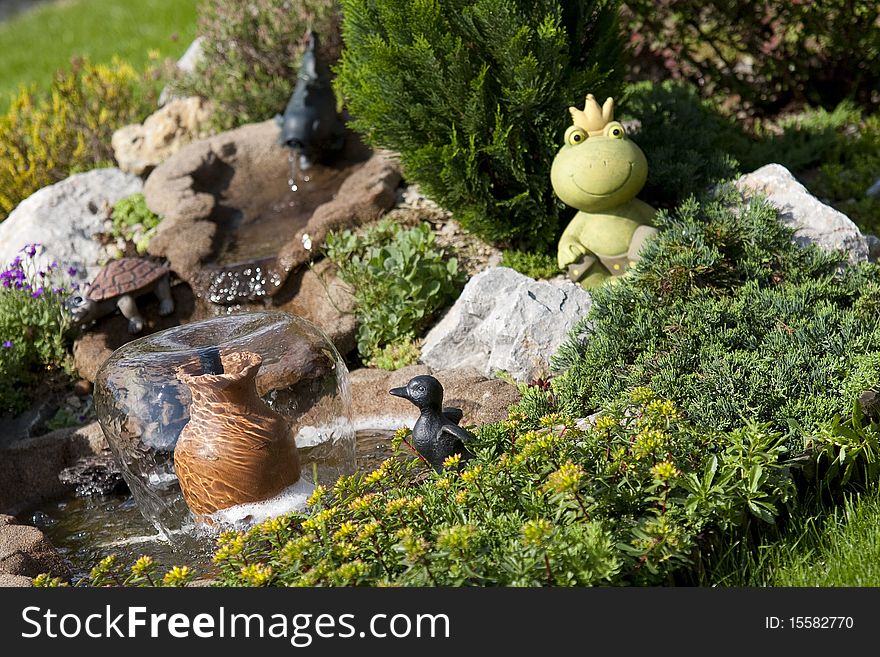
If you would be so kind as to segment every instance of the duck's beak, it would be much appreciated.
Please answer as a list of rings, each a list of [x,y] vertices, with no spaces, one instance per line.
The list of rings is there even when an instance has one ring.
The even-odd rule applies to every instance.
[[[399,387],[390,390],[389,393],[394,396],[406,399],[410,399],[408,392],[406,387]]]

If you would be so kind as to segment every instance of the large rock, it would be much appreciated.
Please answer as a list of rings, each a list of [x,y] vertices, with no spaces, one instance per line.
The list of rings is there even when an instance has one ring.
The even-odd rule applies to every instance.
[[[737,188],[747,196],[756,192],[766,195],[768,199],[779,211],[780,220],[795,231],[794,240],[800,245],[814,244],[827,251],[844,250],[851,263],[868,260],[868,243],[855,224],[844,214],[820,201],[809,193],[786,168],[778,164],[768,164],[738,179],[736,183]]]
[[[125,126],[115,131],[111,141],[115,157],[120,169],[141,176],[148,174],[156,167],[187,144],[200,137],[205,130],[210,114],[207,102],[198,97],[190,97],[172,100],[147,118],[143,124],[134,124]]]
[[[303,268],[289,277],[284,289],[273,299],[273,308],[297,315],[311,322],[320,328],[334,344],[342,355],[348,354],[357,346],[355,337],[357,325],[354,309],[354,298],[349,288],[337,275],[333,264],[325,259],[311,267]]]
[[[42,436],[20,440],[0,449],[0,513],[16,514],[72,491],[74,486],[60,481],[58,476],[61,471],[73,465],[82,457],[105,454],[108,446],[99,424],[94,422],[81,427],[61,429]]]
[[[421,353],[421,361],[435,369],[473,367],[487,377],[504,371],[522,383],[549,376],[549,359],[565,340],[575,323],[586,315],[591,306],[591,295],[580,287],[567,281],[556,283],[537,281],[506,267],[494,267],[474,276],[467,284],[458,300],[426,337]]]
[[[76,267],[84,278],[93,276],[98,271],[101,246],[93,238],[94,234],[102,231],[111,206],[119,200],[142,190],[142,181],[138,177],[115,168],[105,168],[74,175],[62,181],[39,190],[20,203],[0,226],[0,264],[4,265],[12,261],[26,244],[38,243],[43,246],[37,256],[38,265],[42,267],[54,260],[63,268]]]
[[[198,36],[193,40],[184,53],[176,63],[176,67],[182,74],[193,74],[197,66],[204,58],[204,36]],[[161,107],[173,100],[180,97],[172,84],[162,89],[157,103]]]
[[[5,522],[0,524],[0,573],[8,575],[33,578],[42,573],[47,573],[55,577],[70,578],[70,571],[64,560],[41,531],[35,527],[17,524],[7,516]]]
[[[404,386],[414,376],[429,374],[435,376],[444,388],[444,406],[459,407],[463,412],[462,426],[481,425],[507,419],[509,406],[519,401],[520,395],[516,386],[498,379],[488,379],[472,368],[464,368],[436,371],[424,365],[413,365],[393,372],[370,368],[360,368],[352,371],[350,377],[352,396],[352,419],[357,429],[393,430],[405,425],[412,427],[419,415],[419,411],[411,402],[389,395],[390,388]]]

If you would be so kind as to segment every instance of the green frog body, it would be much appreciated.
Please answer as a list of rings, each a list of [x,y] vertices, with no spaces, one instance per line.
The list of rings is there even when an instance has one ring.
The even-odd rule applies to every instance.
[[[613,101],[610,97],[601,108],[592,95],[587,95],[584,111],[570,107],[573,123],[565,133],[565,143],[556,155],[551,168],[551,183],[557,196],[568,205],[578,210],[559,239],[557,257],[559,267],[567,272],[569,278],[589,289],[625,273],[637,260],[643,243],[657,232],[652,224],[656,210],[636,197],[646,182],[648,170],[647,161],[639,146],[627,138],[624,127],[613,119]]]

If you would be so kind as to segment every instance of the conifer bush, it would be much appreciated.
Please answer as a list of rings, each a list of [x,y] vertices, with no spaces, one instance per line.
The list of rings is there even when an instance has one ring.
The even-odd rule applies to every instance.
[[[373,145],[398,151],[406,177],[419,184],[426,194],[451,211],[466,228],[491,241],[511,241],[525,247],[545,247],[557,239],[560,212],[567,217],[569,211],[557,201],[548,182],[550,166],[569,121],[568,106],[582,106],[587,92],[603,99],[618,92],[621,44],[617,28],[617,3],[613,0],[487,0],[420,2],[413,0],[342,0],[344,49],[336,81],[353,119],[352,125]]]
[[[775,209],[762,199],[743,202],[731,188],[724,188],[714,200],[688,200],[674,212],[659,214],[660,235],[646,246],[632,274],[595,292],[593,308],[551,362],[559,373],[552,385],[562,412],[579,415],[600,408],[637,386],[647,386],[677,403],[695,425],[728,430],[749,421],[768,422],[781,429],[793,421],[807,433],[827,424],[834,416],[847,417],[860,393],[880,382],[880,317],[870,309],[876,308],[878,266],[870,263],[844,268],[842,254],[828,254],[815,247],[803,248],[791,242],[791,230],[778,223]]]

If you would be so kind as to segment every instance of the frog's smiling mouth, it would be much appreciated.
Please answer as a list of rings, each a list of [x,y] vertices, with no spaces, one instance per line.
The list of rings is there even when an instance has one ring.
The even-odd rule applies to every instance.
[[[585,194],[593,197],[600,198],[608,197],[616,193],[625,186],[632,176],[634,166],[634,162],[628,162],[629,165],[629,169],[622,183],[612,190],[608,192],[600,194],[586,190],[577,183],[575,179],[575,174],[571,174],[569,177],[576,188]]]

